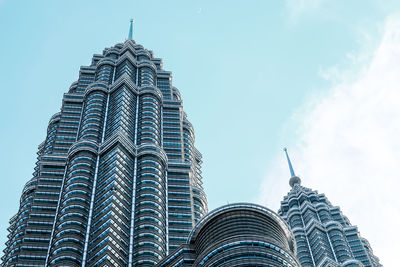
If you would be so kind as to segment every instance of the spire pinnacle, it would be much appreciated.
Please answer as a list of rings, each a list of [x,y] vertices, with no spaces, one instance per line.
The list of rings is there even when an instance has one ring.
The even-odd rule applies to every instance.
[[[290,171],[291,177],[292,177],[296,176],[293,169],[290,159],[288,155],[287,148],[285,147],[284,149],[288,163]]]
[[[300,178],[296,176],[292,165],[287,151],[287,148],[284,148],[284,149],[288,163],[290,171],[291,177],[289,181],[290,186],[292,187],[296,184],[300,184],[301,180]]]
[[[133,25],[134,21],[132,18],[130,21],[130,26],[128,38],[130,40],[134,39],[132,38],[133,34]]]

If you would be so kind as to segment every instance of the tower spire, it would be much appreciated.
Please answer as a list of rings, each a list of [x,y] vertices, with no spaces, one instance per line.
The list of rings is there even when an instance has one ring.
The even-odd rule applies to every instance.
[[[290,171],[291,177],[295,177],[296,176],[293,169],[290,159],[288,155],[287,148],[285,147],[284,149],[288,163]]]
[[[284,152],[285,152],[289,167],[290,171],[291,177],[289,181],[290,186],[292,187],[296,184],[299,184],[300,186],[301,180],[298,176],[296,176],[291,162],[287,151],[287,148],[284,148]]]
[[[133,34],[133,25],[134,21],[132,18],[130,21],[130,26],[128,38],[130,40],[134,39],[132,38]]]

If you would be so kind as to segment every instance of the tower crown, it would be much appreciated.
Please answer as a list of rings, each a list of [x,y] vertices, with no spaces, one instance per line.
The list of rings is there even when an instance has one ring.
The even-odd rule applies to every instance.
[[[292,187],[296,184],[300,185],[301,181],[301,179],[297,176],[296,176],[291,162],[287,151],[287,148],[284,148],[284,152],[285,152],[288,163],[291,176],[290,180],[289,181],[289,185]]]

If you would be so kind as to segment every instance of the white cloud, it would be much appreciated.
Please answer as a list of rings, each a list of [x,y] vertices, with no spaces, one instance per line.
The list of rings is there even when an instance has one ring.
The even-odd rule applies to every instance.
[[[296,172],[302,179],[303,185],[325,193],[332,203],[339,206],[352,223],[359,226],[360,234],[369,240],[376,256],[380,258],[382,264],[387,267],[398,266],[397,254],[400,249],[400,233],[398,228],[400,223],[400,78],[400,16],[392,16],[386,22],[380,44],[371,56],[369,62],[357,67],[358,72],[345,72],[356,76],[349,79],[344,79],[334,85],[328,93],[322,96],[316,96],[303,106],[294,117],[301,127],[297,128],[297,145],[289,149]],[[277,210],[280,202],[289,189],[288,181],[289,173],[283,152],[280,152],[266,173],[262,188],[259,202]],[[335,76],[334,80],[340,76],[336,68],[333,72],[324,72],[324,78],[330,78],[329,73]]]

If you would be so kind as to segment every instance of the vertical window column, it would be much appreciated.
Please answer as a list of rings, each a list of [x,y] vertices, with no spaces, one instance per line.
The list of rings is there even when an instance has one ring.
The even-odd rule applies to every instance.
[[[166,198],[165,177],[165,164],[158,156],[151,154],[140,155],[138,160],[136,190],[135,225],[134,234],[133,265],[137,264],[154,265],[166,255],[166,235],[166,211],[165,207],[168,203],[165,203]]]
[[[55,233],[53,240],[49,263],[51,265],[58,265],[79,266],[82,261],[87,223],[88,219],[93,182],[93,178],[95,171],[95,167],[97,155],[92,150],[92,148],[85,149],[86,144],[82,143],[75,146],[77,150],[70,155],[69,166],[65,179],[62,198],[61,198]]]
[[[138,137],[137,144],[151,143],[156,144],[161,146],[160,117],[161,112],[160,109],[160,103],[157,97],[152,94],[146,94],[141,95],[139,103],[138,133]]]
[[[101,90],[95,90],[88,93],[84,103],[84,111],[83,111],[78,140],[86,139],[87,140],[91,140],[97,143],[101,141],[106,103],[107,101],[107,93]]]

